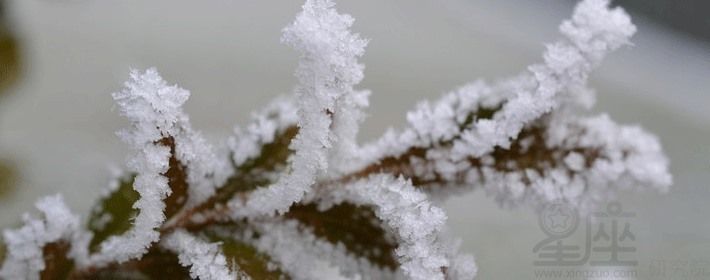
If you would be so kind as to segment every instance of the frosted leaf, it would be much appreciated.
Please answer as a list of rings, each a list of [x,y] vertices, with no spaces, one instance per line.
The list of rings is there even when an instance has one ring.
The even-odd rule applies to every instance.
[[[382,155],[394,155],[405,152],[409,147],[427,147],[435,143],[454,141],[452,158],[459,159],[471,156],[481,157],[498,146],[506,148],[510,143],[526,125],[564,104],[571,98],[565,91],[584,88],[588,74],[604,55],[627,43],[635,28],[624,11],[618,8],[607,9],[607,1],[589,0],[580,3],[575,10],[572,20],[565,21],[560,27],[565,39],[549,45],[543,55],[544,63],[530,66],[528,71],[512,79],[503,81],[491,86],[479,81],[463,87],[445,96],[434,104],[424,102],[406,116],[412,128],[394,137],[390,136],[367,148],[371,158],[378,158]],[[482,111],[493,111],[491,115],[484,117],[479,116]],[[586,92],[578,98],[588,98]]]
[[[563,147],[559,142],[583,131],[571,130],[580,119],[577,112],[590,109],[594,102],[594,92],[586,87],[586,81],[589,73],[607,53],[627,43],[635,29],[625,12],[619,8],[609,9],[607,1],[590,0],[579,3],[571,19],[563,22],[560,29],[565,38],[548,46],[543,56],[544,63],[531,66],[519,76],[491,85],[479,81],[466,85],[434,102],[421,102],[407,117],[410,127],[400,132],[389,131],[385,136],[363,148],[365,161],[353,163],[352,172],[367,174],[376,170],[409,176],[417,186],[427,186],[429,191],[445,186],[449,193],[462,185],[483,187],[500,201],[509,204],[559,199],[565,199],[579,203],[579,207],[590,207],[593,203],[586,198],[603,199],[614,194],[613,188],[619,185],[643,185],[648,189],[665,190],[671,183],[667,161],[656,139],[639,129],[630,130],[619,126],[608,120],[598,126],[613,132],[635,133],[639,146],[646,149],[628,149],[624,152],[629,158],[609,157],[595,153],[618,150],[619,142],[630,140],[612,136],[596,140],[595,145],[568,141]],[[575,176],[568,178],[565,174],[570,170]],[[587,191],[604,189],[603,194]],[[595,167],[595,173],[588,173],[590,167]],[[644,158],[647,162],[630,163]],[[537,190],[537,195],[531,195],[532,190]]]
[[[510,151],[496,150],[497,157],[515,161],[519,164],[509,167],[496,162],[487,163],[475,162],[466,172],[478,174],[467,178],[465,184],[480,186],[502,203],[509,206],[528,204],[535,206],[554,201],[565,201],[585,212],[592,210],[601,203],[614,198],[618,190],[653,190],[665,192],[673,181],[668,171],[668,160],[663,153],[656,137],[634,126],[621,126],[616,124],[605,115],[590,117],[579,117],[556,114],[548,119],[547,130],[543,133],[538,130],[525,130],[522,135],[531,139],[533,147],[527,153],[517,141]],[[525,161],[519,160],[531,157]]]
[[[310,230],[300,227],[298,222],[294,220],[275,220],[252,223],[259,237],[248,236],[244,237],[246,241],[252,244],[261,251],[269,255],[274,262],[278,263],[280,269],[284,271],[294,279],[395,279],[394,272],[376,267],[364,258],[357,258],[347,251],[341,244],[335,245],[314,235]]]
[[[496,113],[490,121],[475,123],[467,138],[455,143],[454,152],[465,156],[471,154],[479,156],[490,151],[495,145],[506,147],[510,144],[510,138],[515,137],[526,124],[538,118],[559,106],[564,97],[560,93],[566,90],[583,87],[592,68],[608,53],[627,43],[635,29],[626,13],[619,8],[608,9],[608,1],[598,0],[586,0],[577,5],[571,20],[563,22],[560,28],[567,40],[562,40],[548,46],[543,56],[545,64],[529,66],[529,72],[506,84],[494,87],[494,91],[513,89],[514,94],[504,103],[500,111]],[[479,140],[486,144],[481,145]]]
[[[399,245],[396,251],[403,273],[412,279],[445,279],[441,269],[450,265],[444,253],[439,235],[446,220],[446,215],[442,210],[430,203],[424,193],[415,189],[410,182],[401,178],[395,179],[389,175],[374,175],[369,178],[323,190],[311,198],[319,200],[323,209],[327,209],[333,205],[347,202],[359,205],[371,205],[375,207],[377,217],[393,230],[398,240]]]
[[[102,242],[112,236],[124,233],[132,228],[133,218],[137,215],[138,210],[132,208],[133,204],[140,198],[140,194],[133,188],[133,175],[119,170],[115,170],[114,175],[110,183],[108,188],[104,189],[103,193],[97,203],[93,208],[88,218],[87,229],[93,234],[88,249],[92,252],[98,251]]]
[[[216,280],[249,279],[243,275],[232,273],[239,270],[239,267],[229,267],[226,259],[222,252],[218,243],[208,243],[190,234],[185,231],[179,230],[165,237],[161,244],[165,248],[169,249],[177,254],[180,262],[184,266],[190,268],[190,275],[193,279]]]
[[[129,170],[136,174],[133,187],[141,195],[133,207],[139,210],[132,229],[120,236],[113,236],[101,244],[101,251],[91,259],[99,266],[112,261],[122,262],[138,257],[146,253],[151,244],[158,241],[159,235],[156,230],[165,220],[166,198],[176,190],[171,190],[168,180],[169,168],[185,168],[187,173],[187,200],[178,197],[177,203],[190,205],[198,203],[214,194],[215,185],[221,185],[230,173],[227,158],[218,158],[200,134],[192,130],[187,116],[182,110],[182,106],[189,96],[189,92],[176,86],[169,86],[159,75],[155,69],[151,68],[142,73],[136,70],[131,71],[130,78],[122,91],[112,94],[122,114],[130,121],[131,127],[119,132],[119,136],[134,149],[135,154],[128,162]],[[178,162],[171,163],[171,156]]]
[[[290,164],[290,171],[279,178],[277,182],[265,188],[260,188],[251,193],[247,199],[237,198],[229,203],[234,210],[233,217],[241,217],[259,215],[271,215],[275,212],[284,213],[294,202],[299,201],[315,182],[318,175],[328,169],[329,154],[335,138],[341,144],[351,148],[359,116],[356,109],[364,104],[362,93],[354,93],[352,87],[362,79],[362,66],[356,60],[364,51],[366,41],[348,32],[353,20],[350,16],[336,13],[333,2],[326,0],[307,0],[294,23],[284,29],[282,41],[302,53],[296,73],[299,83],[296,89],[299,133],[290,146],[295,151],[289,160]],[[338,117],[335,126],[341,135],[336,134],[330,129],[333,122],[333,114],[350,114]],[[341,108],[346,111],[340,113]]]
[[[318,203],[310,203],[306,204],[298,204],[291,207],[284,217],[298,221],[301,226],[310,230],[319,238],[326,240],[331,243],[341,245],[349,252],[359,258],[363,258],[374,265],[387,270],[396,270],[399,266],[395,250],[397,246],[397,240],[387,227],[376,215],[373,206],[356,205],[349,203],[341,203],[327,209],[319,209]]]
[[[87,251],[81,247],[87,245],[88,236],[80,230],[79,218],[70,212],[60,194],[43,198],[36,203],[36,207],[42,215],[38,218],[27,214],[23,216],[24,226],[15,230],[5,230],[2,235],[7,246],[7,254],[5,262],[0,270],[0,279],[40,279],[40,273],[46,268],[43,250],[48,244],[59,242],[71,243],[68,254],[76,263],[86,263]]]

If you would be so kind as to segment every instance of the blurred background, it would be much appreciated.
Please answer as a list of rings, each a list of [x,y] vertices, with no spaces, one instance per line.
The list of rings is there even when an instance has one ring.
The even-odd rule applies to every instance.
[[[0,227],[16,226],[22,213],[31,210],[33,201],[42,196],[60,192],[76,212],[85,213],[107,184],[111,166],[122,166],[128,150],[113,133],[127,124],[114,109],[110,93],[120,89],[131,68],[157,67],[165,79],[193,92],[186,109],[194,126],[215,142],[223,141],[235,124],[244,124],[250,113],[278,94],[288,93],[294,84],[295,52],[279,43],[280,29],[291,22],[301,5],[300,1],[190,0],[120,0],[0,0]],[[701,0],[630,0],[614,2],[628,8],[638,29],[633,46],[613,53],[593,75],[590,84],[598,91],[597,111],[607,112],[620,123],[639,124],[659,136],[670,159],[675,184],[669,193],[621,194],[623,208],[638,214],[631,224],[637,239],[638,279],[652,279],[656,260],[683,260],[710,263],[710,170],[710,2]],[[402,126],[405,112],[421,99],[432,99],[467,82],[479,78],[493,80],[514,75],[539,60],[545,43],[557,39],[557,25],[570,15],[575,1],[557,0],[444,0],[343,1],[339,1],[339,10],[356,17],[355,30],[371,40],[363,61],[367,65],[362,88],[372,89],[370,115],[361,132],[363,141],[377,137],[389,126]],[[545,237],[537,222],[537,215],[528,209],[501,209],[481,191],[453,199],[446,204],[451,231],[463,239],[463,249],[476,255],[482,279],[533,279],[533,246]],[[710,268],[699,277],[682,279],[710,279]]]

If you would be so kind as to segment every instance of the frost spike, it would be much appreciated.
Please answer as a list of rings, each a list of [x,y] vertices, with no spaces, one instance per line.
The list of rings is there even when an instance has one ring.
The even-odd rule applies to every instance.
[[[283,30],[282,42],[287,43],[302,54],[295,74],[299,82],[296,89],[299,131],[290,147],[295,151],[290,160],[290,172],[281,176],[277,182],[265,188],[260,188],[251,193],[245,202],[242,198],[233,199],[230,203],[235,218],[248,216],[282,214],[295,202],[299,201],[315,182],[319,175],[328,170],[331,150],[334,142],[349,148],[353,145],[359,114],[335,117],[336,123],[333,123],[335,114],[355,113],[357,107],[366,103],[366,94],[353,92],[353,86],[361,81],[363,66],[357,62],[357,58],[363,54],[366,41],[348,31],[354,19],[348,15],[338,14],[334,8],[334,3],[328,0],[308,0],[294,22]],[[342,147],[334,151],[343,152]],[[335,131],[330,127],[335,124]]]
[[[189,96],[189,92],[176,86],[169,86],[153,67],[142,73],[136,70],[131,71],[130,78],[122,91],[114,93],[113,96],[120,109],[121,115],[126,117],[131,123],[131,128],[119,131],[119,136],[137,152],[128,162],[129,170],[136,174],[133,187],[141,196],[132,207],[139,210],[132,228],[122,235],[111,237],[102,244],[100,252],[92,257],[92,262],[96,265],[105,265],[111,262],[122,262],[139,257],[146,253],[151,244],[159,240],[158,228],[166,221],[166,198],[178,190],[172,189],[168,180],[171,170],[179,165],[188,170],[179,170],[181,176],[188,176],[177,180],[186,180],[180,192],[187,191],[187,198],[177,198],[183,201],[174,201],[181,206],[196,204],[212,195],[216,185],[221,185],[230,172],[225,158],[218,158],[199,133],[192,131],[188,117],[182,110],[182,106]],[[171,212],[180,210],[176,207]]]

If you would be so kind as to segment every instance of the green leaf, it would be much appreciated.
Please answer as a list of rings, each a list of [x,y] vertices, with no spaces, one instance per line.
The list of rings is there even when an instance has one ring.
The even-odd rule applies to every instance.
[[[133,180],[134,176],[130,176],[130,179],[124,179],[120,181],[118,188],[109,195],[99,201],[90,214],[87,227],[94,234],[90,243],[90,248],[91,252],[96,252],[100,249],[99,245],[111,236],[120,235],[128,231],[132,226],[134,217],[138,214],[138,210],[132,207],[134,203],[138,200],[140,196],[138,192],[133,189]]]
[[[227,260],[230,267],[239,267],[239,272],[249,276],[253,279],[272,279],[276,280],[281,279],[288,279],[288,277],[278,269],[273,269],[269,256],[260,252],[252,246],[246,243],[221,234],[211,233],[207,233],[208,238],[213,242],[217,242],[221,243],[222,250]]]
[[[393,238],[386,231],[370,207],[358,206],[344,202],[325,211],[319,211],[315,204],[299,205],[293,206],[286,215],[287,218],[297,220],[304,225],[311,228],[316,236],[323,238],[334,244],[341,243],[354,255],[368,259],[373,263],[385,268],[396,269],[398,264],[394,251],[397,245]]]
[[[45,267],[40,274],[40,279],[42,280],[67,279],[74,267],[74,263],[73,260],[69,259],[68,254],[71,248],[70,243],[62,241],[46,244],[43,249],[43,255]]]
[[[9,163],[4,161],[0,160],[0,199],[1,199],[12,193],[16,187],[17,176],[17,172],[16,168]]]
[[[2,75],[0,75],[0,96],[8,88],[16,82],[22,73],[21,69],[21,63],[20,46],[14,35],[7,31],[2,20],[2,15],[0,15],[0,65],[2,65]]]

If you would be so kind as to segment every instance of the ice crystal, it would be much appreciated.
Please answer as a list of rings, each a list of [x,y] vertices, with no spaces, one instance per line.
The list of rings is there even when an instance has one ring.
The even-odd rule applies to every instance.
[[[181,264],[190,268],[190,276],[196,279],[215,280],[222,280],[237,279],[237,275],[230,271],[239,271],[237,267],[229,267],[226,258],[222,253],[219,244],[204,242],[186,232],[181,230],[173,233],[165,238],[163,246],[177,253]]]

